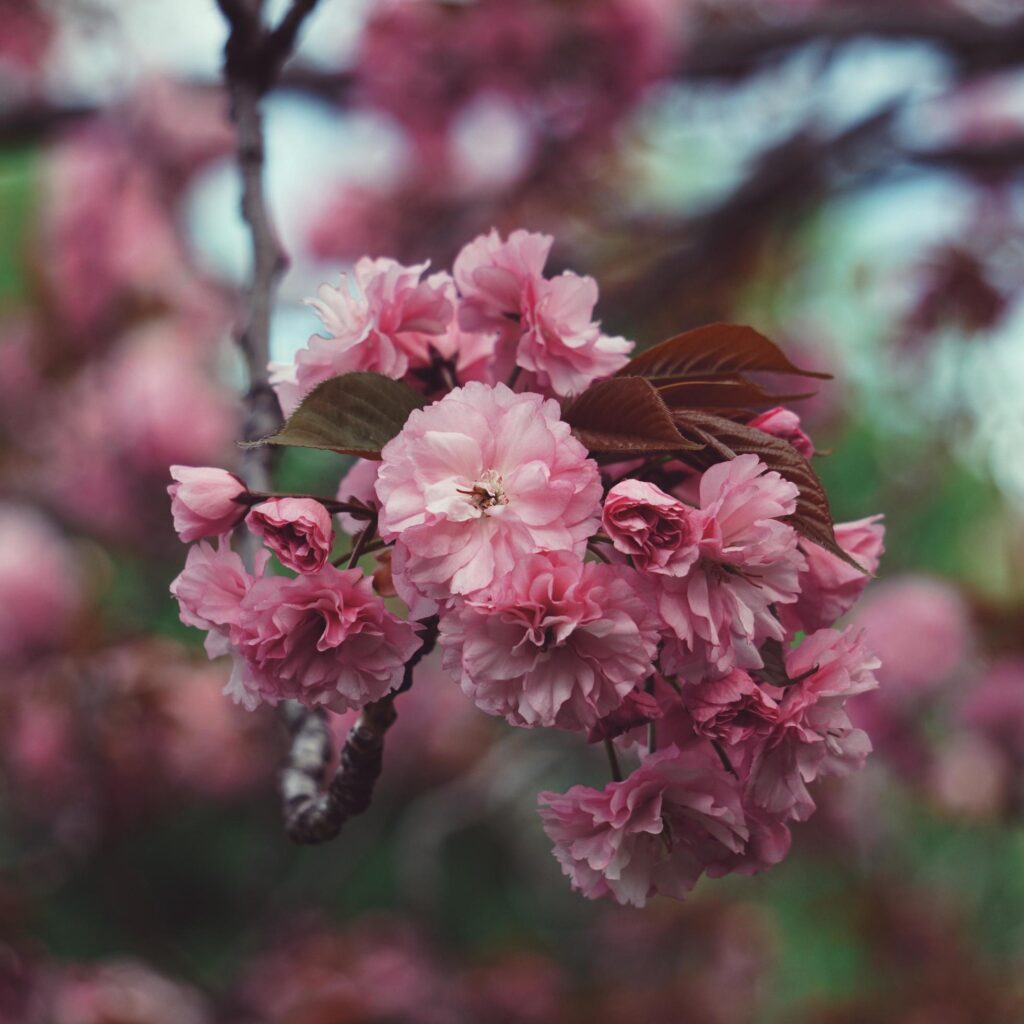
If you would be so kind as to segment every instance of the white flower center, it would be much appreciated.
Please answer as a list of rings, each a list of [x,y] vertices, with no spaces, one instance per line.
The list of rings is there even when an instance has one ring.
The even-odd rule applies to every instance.
[[[484,512],[495,506],[508,504],[508,498],[504,491],[501,475],[495,470],[491,469],[484,472],[474,484],[472,490],[460,490],[459,493],[467,495],[474,506]]]

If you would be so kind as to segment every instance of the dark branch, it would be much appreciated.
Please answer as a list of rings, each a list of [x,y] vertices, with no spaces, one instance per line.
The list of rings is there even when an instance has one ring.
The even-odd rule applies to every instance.
[[[365,811],[370,805],[376,781],[381,772],[385,734],[397,718],[394,702],[396,696],[411,687],[416,666],[436,645],[439,621],[434,617],[421,623],[424,633],[423,644],[406,665],[402,684],[394,693],[363,708],[342,749],[337,770],[325,789],[324,784],[331,757],[331,738],[325,714],[320,709],[310,712],[292,701],[283,705],[284,719],[291,735],[291,748],[281,775],[281,793],[286,834],[296,843],[318,844],[335,838],[349,818]]]

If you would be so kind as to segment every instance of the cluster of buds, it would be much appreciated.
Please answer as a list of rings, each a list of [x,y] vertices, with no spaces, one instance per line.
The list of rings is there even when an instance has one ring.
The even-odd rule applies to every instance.
[[[277,388],[290,419],[267,443],[317,447],[360,456],[332,498],[254,494],[226,470],[175,467],[171,494],[176,527],[183,541],[197,541],[173,587],[184,622],[207,630],[207,651],[235,659],[227,693],[247,707],[287,700],[336,713],[389,701],[412,682],[411,665],[438,639],[445,670],[480,710],[518,727],[567,729],[606,746],[614,780],[602,790],[581,786],[541,796],[541,818],[565,872],[584,895],[640,905],[657,892],[681,898],[702,875],[758,871],[786,856],[790,822],[804,820],[815,810],[808,783],[858,768],[871,746],[847,716],[846,700],[875,687],[877,663],[857,631],[834,625],[857,600],[882,551],[879,517],[836,526],[809,460],[815,451],[795,412],[779,405],[751,373],[805,374],[753,329],[718,324],[683,334],[630,359],[631,342],[605,334],[593,317],[598,285],[576,274],[544,275],[551,238],[520,231],[503,240],[495,231],[466,245],[449,275],[384,259],[359,261],[352,282],[322,289],[313,305],[330,335],[313,337],[291,367],[277,367]],[[227,539],[242,522],[264,545],[249,569]],[[408,615],[386,606],[381,562]],[[355,539],[336,560],[333,515]],[[271,553],[295,576],[266,572]]]

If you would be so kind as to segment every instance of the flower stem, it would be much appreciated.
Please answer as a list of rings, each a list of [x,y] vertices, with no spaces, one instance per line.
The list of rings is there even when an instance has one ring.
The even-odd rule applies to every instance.
[[[614,781],[619,782],[623,781],[623,776],[616,751],[612,740],[605,739],[604,744],[609,763],[611,774]]]

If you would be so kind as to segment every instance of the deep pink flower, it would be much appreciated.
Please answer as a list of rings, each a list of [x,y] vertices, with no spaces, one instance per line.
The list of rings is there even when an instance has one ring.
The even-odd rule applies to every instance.
[[[296,356],[294,367],[275,367],[275,386],[285,412],[291,413],[305,394],[329,377],[355,371],[374,371],[396,379],[404,376],[410,367],[410,357],[425,351],[431,340],[446,334],[455,314],[447,293],[450,279],[442,273],[422,282],[427,263],[406,267],[390,259],[359,259],[353,273],[357,294],[352,291],[344,274],[339,288],[322,285],[316,299],[309,300],[330,336],[314,335]]]
[[[638,569],[648,572],[677,577],[685,576],[699,556],[699,540],[703,529],[702,515],[699,511],[678,501],[653,484],[628,478],[612,487],[605,500],[601,524],[617,550],[630,556]]]
[[[834,526],[837,543],[866,571],[861,571],[818,545],[808,541],[801,541],[800,545],[808,563],[799,578],[800,595],[795,603],[779,606],[777,614],[788,632],[809,632],[831,626],[855,604],[878,567],[884,548],[884,528],[881,514],[867,518]]]
[[[662,663],[666,670],[699,681],[709,673],[723,674],[733,667],[756,668],[762,664],[758,648],[767,638],[783,639],[783,630],[771,607],[794,602],[799,592],[798,574],[806,564],[792,527],[780,520],[794,511],[798,489],[750,453],[710,467],[700,479],[700,498],[703,528],[699,542],[700,557],[684,579],[658,577],[659,610],[666,626],[667,640]]]
[[[329,565],[317,572],[292,578],[265,576],[255,581],[243,597],[231,636],[236,665],[226,692],[249,709],[261,703],[275,704],[282,699],[295,699],[310,707],[323,705],[340,712],[381,698],[401,683],[405,663],[422,643],[412,625],[389,613],[372,588],[372,582],[357,569],[341,571]]]
[[[737,786],[711,752],[697,749],[682,751],[673,746],[645,759],[639,768],[623,781],[610,783],[603,791],[576,785],[564,794],[544,792],[539,797],[545,831],[554,843],[554,853],[574,888],[590,899],[611,894],[620,903],[643,906],[648,897],[658,893],[682,899],[693,887],[706,867],[729,853],[740,854],[749,839]]]
[[[806,459],[810,459],[816,451],[810,437],[802,430],[800,416],[792,410],[779,406],[761,413],[749,422],[749,426],[789,442],[796,451]]]
[[[323,568],[330,555],[333,544],[333,532],[330,516],[322,504],[314,499],[285,497],[268,500],[252,508],[247,519],[247,526],[255,534],[260,536],[286,567],[301,573],[315,572]]]
[[[245,485],[238,477],[220,468],[208,467],[192,467],[175,465],[170,467],[170,474],[175,482],[168,486],[175,529],[182,541],[188,543],[203,537],[223,535],[233,529],[245,516],[248,507],[237,500],[248,492]]]
[[[830,629],[818,630],[785,656],[788,677],[801,680],[786,688],[779,704],[775,725],[751,769],[750,796],[755,804],[771,815],[786,815],[804,821],[815,809],[806,785],[821,776],[845,775],[861,767],[872,746],[865,732],[853,727],[845,709],[846,699],[878,687],[875,674],[880,662],[865,646],[863,632],[850,627],[841,632]]]
[[[629,692],[617,708],[594,724],[588,731],[587,742],[594,743],[607,739],[613,739],[629,731],[661,719],[664,715],[663,709],[655,696],[641,689],[635,689]]]
[[[240,623],[241,603],[256,579],[247,571],[240,555],[232,550],[226,538],[221,536],[215,549],[210,543],[202,541],[190,548],[182,571],[171,584],[170,591],[179,603],[181,622],[208,631],[205,646],[209,657],[213,658],[227,653],[231,649],[230,638],[231,630]],[[270,553],[264,550],[257,554],[256,574],[262,574]]]
[[[636,574],[625,568],[584,562],[571,552],[540,553],[520,559],[513,569],[495,580],[493,587],[468,599],[441,619],[441,641],[445,651],[445,668],[460,676],[462,688],[486,713],[505,716],[511,724],[521,726],[554,726],[570,729],[588,728],[620,705],[624,697],[651,673],[659,634],[647,603],[635,590]]]
[[[778,716],[778,704],[766,687],[758,684],[745,671],[734,669],[722,678],[683,685],[680,699],[690,715],[694,731],[699,735],[719,741],[729,746],[745,743],[752,738],[764,736],[770,732]]]
[[[401,433],[385,446],[375,490],[381,505],[379,528],[383,539],[398,541],[392,568],[430,598],[474,593],[512,570],[523,556],[546,550],[581,550],[597,525],[601,488],[597,466],[561,419],[558,404],[535,394],[515,394],[503,384],[492,388],[473,381],[425,409],[413,411]]]

